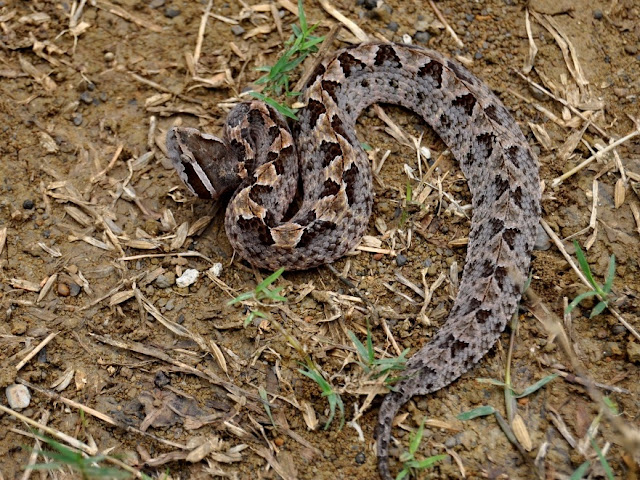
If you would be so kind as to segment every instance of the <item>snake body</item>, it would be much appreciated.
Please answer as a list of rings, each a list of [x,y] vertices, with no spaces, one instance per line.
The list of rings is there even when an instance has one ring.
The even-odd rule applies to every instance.
[[[460,164],[471,190],[473,211],[466,261],[458,294],[448,319],[431,341],[408,360],[402,379],[383,400],[376,430],[379,471],[383,480],[391,479],[388,461],[392,422],[399,409],[413,396],[428,394],[446,386],[477,363],[495,343],[516,308],[529,267],[540,210],[540,200],[537,162],[515,120],[488,87],[460,64],[436,52],[414,46],[386,43],[370,43],[343,50],[318,65],[304,90],[305,107],[300,112],[292,135],[283,117],[266,104],[256,101],[238,105],[228,116],[222,139],[188,128],[172,128],[168,133],[166,146],[180,176],[193,192],[204,198],[216,198],[227,190],[235,191],[226,212],[225,225],[232,247],[253,265],[272,270],[282,266],[289,270],[305,269],[336,260],[357,245],[368,224],[373,202],[370,164],[357,139],[354,128],[358,115],[369,105],[376,102],[401,105],[418,114],[441,137]]]

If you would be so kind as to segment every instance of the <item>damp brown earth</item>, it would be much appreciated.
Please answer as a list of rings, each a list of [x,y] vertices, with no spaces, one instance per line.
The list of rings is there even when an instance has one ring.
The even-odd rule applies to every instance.
[[[177,2],[166,1],[24,2],[0,0],[0,287],[4,320],[0,325],[0,387],[10,387],[13,409],[3,392],[0,422],[0,478],[22,478],[27,465],[46,461],[32,453],[34,430],[91,455],[103,453],[115,458],[100,465],[162,478],[377,478],[373,427],[385,387],[361,366],[348,330],[364,341],[369,326],[377,356],[396,356],[407,347],[410,355],[427,342],[447,316],[464,262],[470,199],[463,176],[441,142],[415,116],[398,108],[382,107],[398,128],[392,129],[374,107],[361,117],[358,129],[376,169],[374,214],[363,246],[333,266],[284,275],[276,281],[287,301],[227,304],[241,293],[250,292],[271,272],[258,272],[232,253],[223,228],[224,206],[191,198],[167,162],[163,134],[179,123],[218,133],[229,110],[260,75],[255,68],[275,62],[298,17],[291,2]],[[345,0],[331,4],[373,38],[424,45],[456,58],[491,86],[511,111],[539,157],[543,187],[543,217],[551,236],[543,236],[533,256],[531,290],[516,322],[477,367],[444,390],[409,402],[394,429],[394,468],[424,418],[426,432],[415,457],[447,454],[447,458],[422,475],[435,478],[566,478],[587,461],[591,478],[606,475],[595,448],[601,451],[616,478],[637,478],[640,411],[640,276],[640,137],[633,135],[640,122],[640,8],[636,1],[499,1],[379,2]],[[604,284],[611,255],[617,260],[608,309],[589,319],[598,300],[590,297],[562,319],[566,303],[588,290],[568,260],[575,261],[573,238],[582,245],[596,280]],[[325,430],[330,411],[318,385],[299,371],[313,364],[344,403],[345,425],[340,429],[340,412]],[[505,409],[504,388],[477,379],[504,380],[508,363],[512,386],[518,392],[555,372],[559,377]],[[319,2],[304,2],[308,19],[322,36],[339,23]],[[516,432],[518,447],[511,443],[494,415],[463,421],[456,416],[480,406],[493,406]],[[326,51],[359,41],[345,23]],[[397,138],[420,138],[431,157],[418,159],[414,146]],[[198,280],[186,286],[179,282],[194,269]],[[593,160],[565,179],[557,179],[593,156]],[[291,80],[303,75],[314,59],[309,58]],[[57,478],[78,476],[66,468]],[[618,413],[608,413],[602,394]],[[17,409],[26,392],[28,407]]]

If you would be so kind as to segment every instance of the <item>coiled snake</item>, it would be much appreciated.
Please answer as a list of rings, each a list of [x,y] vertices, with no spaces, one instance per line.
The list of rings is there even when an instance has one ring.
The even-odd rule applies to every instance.
[[[401,105],[418,114],[441,137],[460,164],[472,195],[473,213],[466,260],[459,291],[448,319],[431,341],[408,360],[402,379],[381,403],[377,431],[377,453],[381,478],[390,479],[388,453],[393,417],[412,396],[428,394],[444,387],[479,362],[496,341],[517,306],[528,270],[539,216],[540,200],[537,162],[514,119],[488,87],[461,65],[433,51],[413,46],[387,43],[370,43],[339,51],[316,68],[303,95],[306,105],[298,114],[299,119],[292,134],[282,116],[260,101],[239,104],[228,114],[222,139],[188,128],[172,128],[167,135],[167,149],[182,180],[198,197],[215,199],[228,190],[235,191],[226,212],[225,227],[231,244],[240,255],[255,266],[272,270],[282,266],[289,270],[306,269],[336,260],[357,245],[368,224],[373,202],[370,165],[353,129],[363,108],[378,102]]]

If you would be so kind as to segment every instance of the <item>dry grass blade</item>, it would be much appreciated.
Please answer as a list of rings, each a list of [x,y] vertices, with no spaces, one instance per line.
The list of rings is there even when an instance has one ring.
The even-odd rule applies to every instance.
[[[580,171],[593,161],[599,158],[605,154],[640,134],[640,129],[636,129],[628,134],[607,146],[582,162],[577,166],[573,168],[564,174],[554,179],[551,184],[551,187],[555,188],[568,178]]]
[[[328,13],[341,23],[357,38],[362,42],[366,42],[370,40],[369,36],[356,24],[345,16],[338,10],[327,0],[318,0],[318,2],[327,13]]]

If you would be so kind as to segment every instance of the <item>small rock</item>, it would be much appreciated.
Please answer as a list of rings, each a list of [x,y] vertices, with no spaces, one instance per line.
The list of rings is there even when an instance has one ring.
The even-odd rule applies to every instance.
[[[431,36],[428,32],[422,31],[417,31],[413,36],[414,41],[425,44],[429,42]]]
[[[151,0],[150,4],[149,2],[149,7],[152,9],[156,9],[161,7],[165,5],[165,0]]]
[[[536,236],[534,246],[534,250],[548,250],[551,246],[551,241],[547,233],[541,225],[537,223],[536,230]]]
[[[162,371],[158,371],[155,376],[154,379],[154,383],[158,388],[162,388],[170,383],[170,378]]]
[[[356,454],[355,461],[358,465],[361,465],[365,463],[366,459],[366,457],[364,453],[362,452],[360,452]]]
[[[627,354],[629,358],[629,360],[635,363],[640,363],[640,343],[630,342],[627,345]]]
[[[69,283],[70,291],[71,296],[75,296],[74,297],[80,294],[81,290],[81,288],[78,284],[74,283]]]
[[[11,327],[11,334],[14,335],[22,335],[26,333],[28,324],[24,320],[18,319],[16,319],[12,322]]]
[[[593,15],[594,19],[599,20],[601,20],[603,17],[603,13],[601,10],[597,9],[593,11]]]
[[[408,259],[405,255],[401,254],[398,254],[396,258],[396,263],[398,266],[402,266],[406,264],[408,260]]]
[[[389,22],[386,28],[393,32],[397,32],[399,28],[399,26],[397,22],[391,21],[393,22]]]
[[[181,288],[187,287],[191,285],[196,282],[199,276],[199,271],[195,269],[187,269],[181,276],[176,279],[176,285]]]
[[[614,335],[619,335],[624,334],[626,333],[626,329],[623,325],[617,324],[612,327],[612,331]]]
[[[465,18],[468,22],[472,22],[475,18],[474,14],[468,13],[466,15],[465,13]]]
[[[65,283],[64,282],[60,282],[59,281],[57,290],[59,295],[63,297],[68,297],[70,294],[70,290],[69,286]]]
[[[113,52],[107,51],[109,52],[105,52],[104,56],[104,60],[107,62],[111,62],[115,59],[115,55]]]
[[[5,391],[9,406],[15,410],[21,410],[26,408],[29,406],[31,398],[31,394],[26,386],[19,384],[13,384],[6,387]]]
[[[81,125],[83,121],[83,117],[81,113],[74,113],[74,114],[72,117],[72,121],[75,126],[79,126]]]
[[[174,284],[175,280],[175,276],[172,272],[168,272],[170,273],[160,275],[156,278],[155,283],[158,288],[168,288],[172,286]]]
[[[243,35],[245,33],[245,29],[241,26],[239,25],[235,25],[231,27],[231,30],[234,35],[239,36]]]
[[[377,7],[378,0],[364,0],[363,4],[366,9],[371,10]]]
[[[635,55],[638,53],[638,49],[637,45],[632,44],[630,45],[626,45],[624,48],[625,52],[630,55]]]
[[[166,311],[170,311],[174,309],[175,307],[175,303],[173,299],[169,299],[166,303],[164,307],[164,308]]]
[[[86,91],[81,94],[80,99],[83,103],[87,104],[91,104],[93,101],[93,97],[88,93],[90,92]]]
[[[33,209],[35,205],[33,200],[29,199],[28,199],[23,202],[23,208],[27,210],[29,210]]]
[[[171,6],[166,8],[165,7],[164,13],[165,17],[170,18],[174,18],[180,15],[181,11],[177,8]]]

